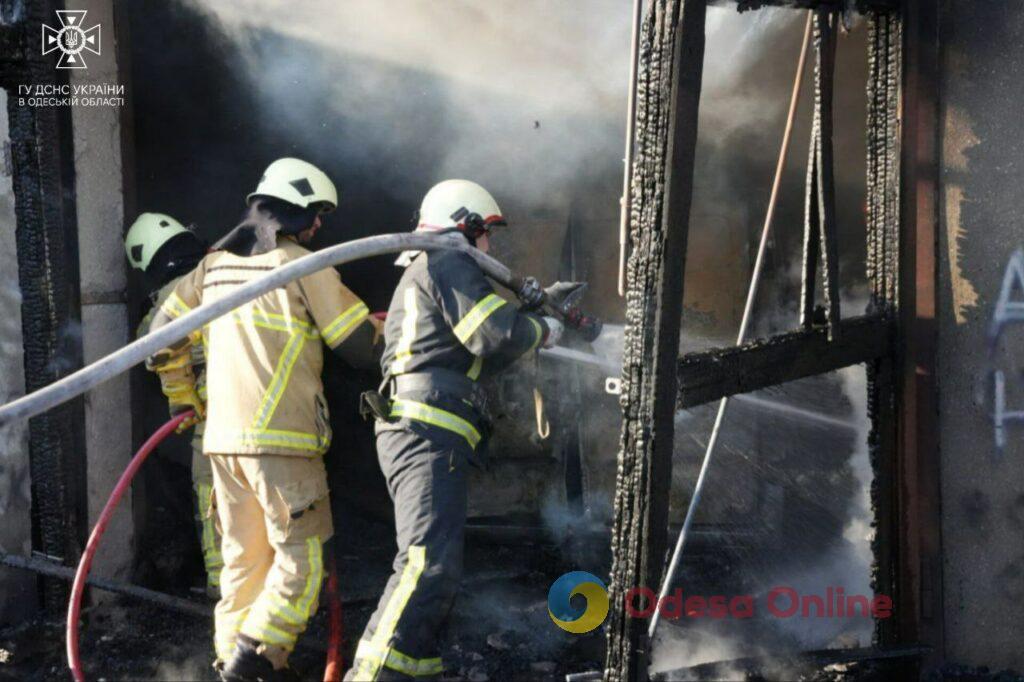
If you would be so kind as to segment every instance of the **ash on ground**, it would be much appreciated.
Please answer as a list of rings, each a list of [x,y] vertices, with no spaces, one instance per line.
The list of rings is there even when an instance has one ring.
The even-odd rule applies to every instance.
[[[555,546],[501,546],[474,539],[467,542],[465,577],[459,597],[453,609],[443,651],[447,679],[484,680],[527,679],[564,679],[565,673],[596,669],[603,663],[604,628],[585,635],[574,635],[558,629],[547,614],[547,592],[554,579],[568,570]],[[212,621],[198,617],[170,612],[126,598],[84,609],[80,648],[87,680],[217,680],[212,664]],[[393,533],[386,524],[348,519],[344,536],[353,540],[345,547],[335,539],[328,545],[337,560],[343,605],[343,656],[349,665],[359,638],[386,581],[394,550]],[[63,679],[68,675],[64,644],[64,614],[49,614],[0,631],[0,679],[39,680]],[[328,608],[325,588],[319,610],[292,657],[292,664],[304,679],[322,679],[328,639]],[[178,596],[188,596],[185,588]]]

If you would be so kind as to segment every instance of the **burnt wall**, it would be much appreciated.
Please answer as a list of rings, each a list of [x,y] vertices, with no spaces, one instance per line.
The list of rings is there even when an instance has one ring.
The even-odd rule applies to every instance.
[[[1024,650],[1020,645],[1024,619],[1024,549],[1020,541],[1024,527],[1024,427],[1004,412],[1024,410],[1021,352],[1024,328],[1011,302],[1024,300],[1024,231],[1020,208],[1024,199],[1024,138],[1020,133],[1020,109],[1024,96],[1024,42],[1024,13],[1017,3],[960,3],[942,2],[941,53],[941,182],[938,251],[938,371],[940,396],[939,427],[941,457],[946,657],[952,661],[1024,669]]]

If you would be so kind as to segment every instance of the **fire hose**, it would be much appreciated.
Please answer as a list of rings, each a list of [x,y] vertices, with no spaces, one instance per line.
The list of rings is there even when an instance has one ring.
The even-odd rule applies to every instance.
[[[121,373],[214,320],[259,297],[294,280],[325,268],[367,258],[405,251],[455,249],[467,254],[475,260],[487,276],[513,291],[519,292],[524,281],[501,263],[473,247],[459,235],[405,233],[375,236],[343,243],[300,258],[236,289],[223,298],[205,304],[108,355],[50,385],[0,407],[0,427],[19,420],[30,418],[78,396]],[[145,442],[118,481],[91,534],[76,574],[69,605],[66,643],[68,662],[76,682],[85,681],[79,656],[78,627],[82,597],[93,557],[113,512],[141,465],[157,445],[191,414],[187,412],[178,415],[163,426]],[[578,310],[555,306],[545,294],[542,301],[543,311],[576,325],[581,317]],[[336,652],[329,655],[327,670],[328,676],[336,676],[341,668],[340,656]],[[340,611],[332,608],[330,622],[338,626],[337,635],[332,634],[332,648],[340,642]],[[336,576],[329,585],[329,592],[336,593]]]
[[[205,325],[258,297],[299,278],[325,268],[367,258],[407,251],[450,249],[459,250],[473,258],[488,277],[515,292],[522,288],[524,280],[498,261],[472,246],[458,234],[426,234],[413,232],[369,237],[332,246],[290,262],[234,290],[221,299],[206,303],[122,348],[43,388],[0,407],[0,427],[16,421],[33,417],[77,396],[125,371]],[[578,311],[555,306],[544,293],[542,307],[546,313],[566,321],[572,326],[578,326],[581,319]]]
[[[149,437],[134,456],[114,487],[90,535],[76,571],[69,600],[66,628],[66,649],[69,667],[76,682],[84,682],[85,678],[80,659],[78,629],[82,599],[92,562],[107,527],[121,499],[144,462],[157,446],[167,437],[186,419],[195,414],[191,409],[173,417]],[[336,566],[332,556],[328,581],[329,623],[329,641],[324,678],[324,682],[338,682],[341,678],[342,660],[340,654],[342,618]]]

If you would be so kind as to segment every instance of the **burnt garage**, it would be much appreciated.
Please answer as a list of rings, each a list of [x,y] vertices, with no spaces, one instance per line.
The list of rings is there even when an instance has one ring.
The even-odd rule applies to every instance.
[[[1016,217],[1018,137],[1009,127],[1017,101],[1017,9],[891,0],[740,2],[436,3],[406,0],[396,4],[193,0],[154,3],[97,1],[66,8],[45,2],[0,3],[3,164],[2,403],[33,392],[129,343],[148,308],[150,285],[124,260],[123,232],[143,210],[173,214],[211,244],[234,226],[263,167],[280,156],[298,156],[324,169],[339,187],[340,204],[313,246],[413,229],[411,217],[426,189],[446,177],[468,177],[492,189],[510,223],[495,239],[495,256],[520,274],[590,283],[583,306],[605,322],[600,339],[530,358],[486,386],[496,416],[488,468],[471,474],[466,576],[446,641],[447,670],[466,679],[605,675],[608,679],[833,676],[1021,669],[1019,514],[1014,306],[1024,285]],[[139,367],[33,419],[3,426],[0,634],[0,670],[39,680],[57,673],[68,582],[107,496],[135,451],[167,418],[157,380]],[[188,440],[171,438],[145,463],[106,532],[83,622],[83,657],[90,678],[212,678],[203,560],[195,527]],[[337,535],[331,543],[336,611],[323,607],[298,652],[300,669],[319,676],[340,614],[346,661],[387,577],[394,546],[391,505],[357,396],[381,378],[329,360],[323,376],[336,439],[327,457]],[[583,636],[560,631],[547,614],[548,588],[559,575],[585,570],[607,582],[611,606],[605,625]],[[87,10],[104,43],[85,69],[61,69],[38,46],[40,28],[64,10]],[[401,271],[386,256],[341,266],[342,279],[375,310],[386,310]],[[708,615],[692,597],[751,600],[754,612]],[[104,103],[74,106],[42,95],[91,86]],[[661,592],[683,605],[652,628],[651,597]],[[843,595],[892,608],[842,614]],[[779,589],[813,612],[780,616]]]

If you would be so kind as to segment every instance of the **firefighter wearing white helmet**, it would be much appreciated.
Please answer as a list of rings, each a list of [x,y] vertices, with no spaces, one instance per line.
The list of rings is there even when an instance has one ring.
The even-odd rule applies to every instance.
[[[381,363],[385,378],[382,393],[364,394],[364,409],[375,413],[378,457],[394,504],[398,549],[390,579],[360,641],[347,679],[362,680],[420,678],[443,673],[437,640],[458,591],[462,569],[468,466],[482,464],[490,425],[486,397],[477,380],[496,373],[541,346],[554,345],[562,324],[505,300],[496,293],[473,258],[460,251],[447,249],[405,254],[405,270],[391,302],[385,325],[385,348]],[[460,231],[478,250],[488,251],[492,229],[507,223],[496,201],[483,187],[467,180],[448,180],[433,187],[422,200],[417,231]]]
[[[416,216],[416,231],[437,232],[452,230],[462,231],[472,243],[482,234],[492,229],[507,224],[497,203],[489,192],[477,183],[466,180],[453,179],[441,182],[430,189],[424,197]],[[402,253],[394,264],[404,267],[411,263],[419,251],[408,251]]]
[[[141,213],[130,227],[125,237],[126,255],[132,267],[141,271],[150,289],[151,307],[137,328],[137,336],[148,333],[154,314],[164,303],[183,276],[195,268],[207,251],[207,246],[193,231],[171,216],[160,213]],[[175,413],[185,409],[193,409],[197,415],[178,427],[179,434],[192,429],[192,460],[191,473],[195,498],[195,514],[206,574],[206,591],[211,598],[219,596],[220,574],[223,563],[220,550],[220,534],[207,510],[213,481],[209,459],[202,455],[203,415],[205,408],[205,388],[203,379],[204,355],[201,343],[195,343],[189,356],[183,356],[180,361],[189,363],[191,374],[196,377],[195,384],[165,386],[171,412]]]
[[[464,231],[477,230],[487,231],[498,226],[504,226],[506,222],[498,205],[490,193],[481,186],[468,180],[448,180],[437,184],[428,191],[421,204],[417,229],[422,230],[439,230],[447,228],[456,228]]]
[[[256,188],[246,199],[249,204],[259,197],[271,197],[302,208],[313,206],[318,207],[325,212],[333,210],[337,207],[338,196],[335,186],[325,173],[310,163],[294,158],[283,158],[273,162],[267,167]]]
[[[208,410],[203,449],[213,468],[213,501],[223,534],[222,547],[221,598],[215,609],[215,645],[221,678],[232,681],[291,679],[288,656],[316,610],[324,572],[323,545],[333,534],[327,479],[322,457],[333,439],[321,379],[324,344],[352,367],[372,366],[380,356],[380,325],[360,299],[343,284],[336,269],[329,268],[293,281],[218,319],[204,329],[207,355]],[[304,247],[322,226],[322,213],[337,207],[337,191],[328,177],[313,165],[296,159],[280,159],[269,166],[251,195],[241,223],[219,241],[193,272],[179,283],[161,308],[154,325],[165,324],[204,303],[218,300],[237,288],[310,252]],[[192,339],[158,352],[146,364],[163,376],[188,351]]]

